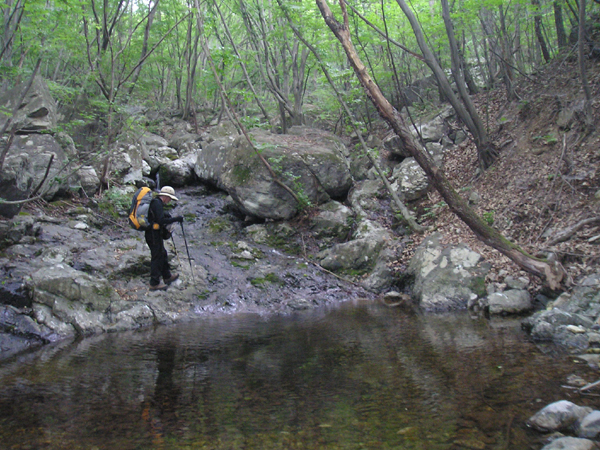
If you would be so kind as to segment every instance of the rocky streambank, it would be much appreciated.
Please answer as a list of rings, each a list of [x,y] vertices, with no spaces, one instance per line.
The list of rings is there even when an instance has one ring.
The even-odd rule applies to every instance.
[[[11,221],[5,237],[15,243],[7,247],[1,257],[3,282],[0,288],[3,303],[0,307],[0,345],[3,357],[36,345],[81,336],[186,320],[212,313],[249,312],[261,314],[284,313],[325,304],[362,298],[373,299],[375,295],[358,286],[350,284],[318,268],[302,257],[289,255],[293,230],[281,224],[250,225],[237,215],[230,199],[223,193],[202,186],[179,191],[180,202],[176,212],[186,217],[184,227],[173,229],[173,238],[166,242],[172,268],[182,276],[164,292],[148,291],[149,269],[149,251],[141,233],[125,227],[125,221],[115,221],[97,212],[97,208],[78,205],[68,202],[47,210],[47,214],[22,213]],[[279,249],[268,245],[267,241],[276,242]]]

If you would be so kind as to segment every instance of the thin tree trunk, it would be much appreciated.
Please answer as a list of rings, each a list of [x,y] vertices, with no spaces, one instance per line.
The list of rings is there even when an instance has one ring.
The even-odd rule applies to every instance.
[[[542,54],[546,63],[550,62],[550,54],[543,35],[542,28],[542,19],[540,11],[540,4],[539,0],[530,0],[535,10],[534,21],[535,34],[541,49]]]
[[[149,12],[145,28],[144,29],[144,36],[143,40],[141,53],[140,60],[144,60],[146,58],[148,51],[148,43],[150,32],[154,19],[160,0],[155,0],[154,4],[151,8]],[[128,95],[131,96],[141,72],[142,65],[139,65],[134,71],[131,81],[131,85],[129,88]]]
[[[490,226],[470,208],[468,204],[452,187],[441,168],[437,167],[428,153],[419,150],[402,117],[383,95],[378,86],[374,83],[357,53],[351,41],[348,25],[348,17],[344,1],[340,0],[340,5],[343,16],[343,24],[336,20],[325,0],[315,0],[326,23],[343,46],[356,75],[371,100],[384,120],[390,125],[401,140],[405,148],[415,159],[427,175],[429,179],[455,214],[468,225],[471,230],[484,242],[504,254],[525,270],[544,279],[552,289],[558,289],[566,273],[563,267],[558,264],[551,265],[546,261],[537,259],[527,254],[513,243],[509,241],[496,230]]]
[[[501,31],[501,45],[502,51],[500,65],[501,63],[503,77],[507,92],[507,98],[510,102],[516,98],[513,83],[513,76],[514,78],[511,62],[512,64],[512,45],[511,47],[506,24],[506,19],[504,10],[502,5],[499,5],[498,8],[500,17]]]
[[[454,32],[454,28],[450,16],[449,6],[447,0],[441,0],[442,8],[442,14],[447,34],[449,41],[451,57],[451,69],[459,95],[472,120],[476,130],[475,138],[478,150],[479,164],[481,169],[484,170],[491,166],[498,155],[496,150],[489,140],[487,131],[480,117],[471,101],[461,69],[461,60]]]
[[[579,23],[578,46],[578,56],[581,81],[585,97],[584,104],[584,121],[587,127],[591,127],[593,124],[593,120],[591,106],[591,92],[588,81],[585,60],[586,58],[585,53],[586,33],[585,29],[586,25],[586,20],[585,16],[586,8],[586,0],[579,0]]]
[[[559,1],[555,0],[553,3],[554,19],[557,37],[557,43],[559,48],[562,48],[568,45],[567,35],[565,30],[563,16],[562,7]]]
[[[266,121],[270,123],[270,117],[268,113],[262,103],[257,93],[250,77],[247,71],[246,65],[238,50],[234,40],[231,34],[228,26],[222,13],[217,0],[213,1],[220,18],[224,28],[226,35],[229,40],[236,55],[245,77],[247,83],[249,88],[253,95]]]

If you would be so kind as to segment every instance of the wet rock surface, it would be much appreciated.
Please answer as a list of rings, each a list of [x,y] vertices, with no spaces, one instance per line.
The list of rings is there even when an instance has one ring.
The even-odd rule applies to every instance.
[[[272,222],[253,224],[244,220],[226,195],[200,186],[178,191],[179,203],[174,213],[185,217],[184,227],[174,227],[172,239],[165,242],[173,271],[181,276],[166,291],[152,292],[148,290],[150,254],[142,233],[128,228],[124,218],[114,220],[100,215],[92,209],[74,205],[56,215],[23,215],[23,229],[37,230],[20,234],[18,243],[7,247],[2,258],[2,288],[15,294],[3,298],[3,313],[0,322],[0,357],[46,342],[82,335],[130,329],[153,324],[188,320],[201,315],[237,312],[252,312],[261,314],[284,313],[357,298],[373,298],[373,294],[324,271],[301,257],[303,236],[292,227]]]

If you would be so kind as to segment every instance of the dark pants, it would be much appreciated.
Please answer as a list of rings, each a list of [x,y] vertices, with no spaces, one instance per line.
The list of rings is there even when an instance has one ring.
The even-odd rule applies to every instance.
[[[168,255],[163,242],[161,230],[147,230],[145,233],[145,239],[151,251],[151,274],[150,285],[153,286],[160,284],[161,275],[165,281],[171,277],[170,269],[168,263]]]

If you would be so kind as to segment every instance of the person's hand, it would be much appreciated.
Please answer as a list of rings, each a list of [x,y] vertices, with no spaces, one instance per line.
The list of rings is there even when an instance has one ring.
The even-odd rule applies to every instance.
[[[183,223],[183,218],[184,220],[183,216],[177,216],[173,219],[175,219],[175,222],[182,223]]]

